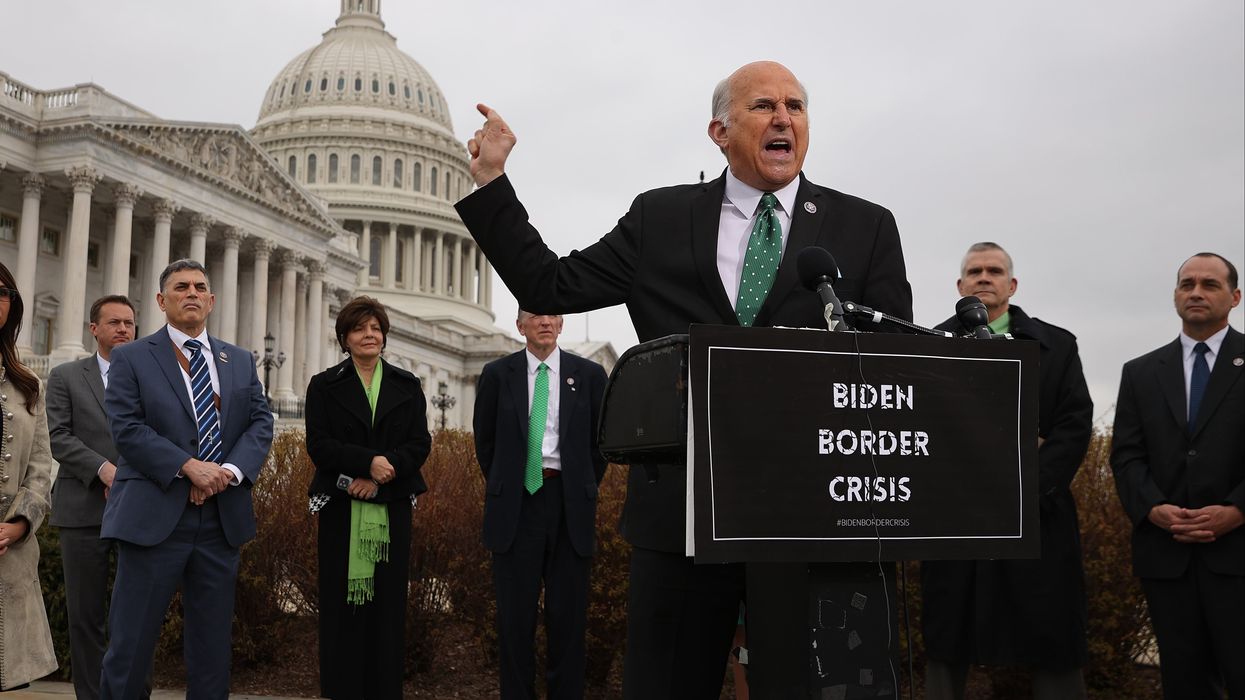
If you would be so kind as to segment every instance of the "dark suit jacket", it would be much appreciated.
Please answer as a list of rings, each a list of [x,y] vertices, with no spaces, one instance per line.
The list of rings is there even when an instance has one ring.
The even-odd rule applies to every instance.
[[[923,624],[927,653],[936,660],[997,665],[1028,665],[1050,671],[1082,667],[1087,657],[1086,635],[1087,615],[1077,508],[1069,487],[1084,458],[1092,433],[1093,405],[1084,377],[1075,337],[1068,331],[1027,315],[1019,306],[1010,305],[1011,334],[1018,339],[1037,341],[1040,346],[1039,435],[1044,441],[1038,451],[1041,558],[1036,560],[938,561],[922,562]],[[953,317],[937,328],[962,333],[966,331]]]
[[[418,378],[409,372],[381,360],[384,366],[374,422],[366,394],[351,359],[347,357],[344,361],[314,376],[308,386],[305,404],[307,449],[316,469],[308,493],[349,497],[335,486],[338,475],[344,474],[353,478],[369,478],[372,458],[383,453],[397,471],[395,479],[380,486],[374,502],[389,502],[425,492],[427,488],[419,470],[429,455],[431,444],[426,415],[427,403]]]
[[[191,480],[177,477],[182,465],[198,453],[197,419],[166,326],[155,333],[114,349],[105,399],[112,435],[120,455],[117,474],[104,513],[100,537],[113,538],[144,546],[158,545],[169,536],[189,501]],[[242,483],[215,495],[224,535],[230,546],[238,547],[255,536],[256,528],[250,490],[265,463],[272,440],[273,420],[250,352],[212,337],[208,339],[220,382],[220,429],[225,462],[237,466],[243,475]]]
[[[478,460],[486,480],[486,489],[483,536],[485,546],[496,553],[510,550],[518,526],[523,495],[529,425],[526,349],[487,364],[478,381],[474,415],[474,435]],[[561,369],[558,425],[565,514],[569,539],[578,555],[587,557],[593,554],[595,543],[595,514],[598,485],[605,474],[606,464],[598,449],[597,425],[606,378],[605,370],[598,364],[558,349]]]
[[[1134,526],[1132,544],[1134,573],[1143,578],[1174,578],[1184,574],[1195,549],[1212,572],[1238,576],[1245,575],[1245,528],[1239,528],[1209,544],[1181,544],[1147,519],[1152,506],[1165,503],[1192,508],[1228,503],[1245,510],[1245,385],[1245,368],[1239,363],[1245,354],[1243,334],[1230,327],[1217,356],[1194,426],[1189,431],[1181,344],[1179,339],[1124,365],[1116,408],[1111,460],[1121,501]]]
[[[640,342],[687,331],[690,323],[739,324],[715,264],[720,211],[725,190],[724,176],[707,183],[669,187],[642,193],[612,231],[585,249],[560,258],[542,242],[507,177],[502,176],[457,203],[456,209],[493,266],[524,309],[538,313],[573,313],[626,303]],[[799,285],[794,259],[804,247],[817,245],[832,252],[844,278],[835,285],[838,296],[911,320],[912,298],[895,221],[890,212],[881,206],[808,182],[801,176],[791,228],[775,282],[755,321],[755,326],[825,327],[818,295]],[[685,473],[682,467],[664,467],[660,481],[650,485],[642,469],[631,469],[622,532],[632,545],[673,552],[684,551]]]
[[[113,442],[104,408],[104,387],[96,354],[52,368],[47,385],[47,412],[52,453],[60,465],[56,481],[53,487],[51,524],[60,527],[97,527],[101,524],[105,503],[103,482],[97,476],[98,469],[106,461],[117,463],[119,456]]]

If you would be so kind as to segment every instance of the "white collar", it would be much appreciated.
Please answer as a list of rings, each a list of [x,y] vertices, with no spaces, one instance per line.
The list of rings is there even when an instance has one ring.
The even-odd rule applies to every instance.
[[[555,346],[554,350],[550,354],[543,362],[549,370],[554,374],[560,373],[560,359],[561,349]],[[537,372],[542,361],[537,358],[529,349],[525,349],[528,373],[533,375]]]
[[[1217,357],[1223,342],[1230,326],[1225,325],[1222,329],[1208,338],[1204,341],[1198,341],[1190,337],[1181,331],[1180,336],[1183,352],[1183,357],[1188,358],[1193,352],[1195,345],[1199,342],[1205,342],[1208,347],[1212,356]]]
[[[736,177],[728,167],[726,171],[725,199],[737,208],[744,216],[751,218],[756,212],[764,192],[743,182]],[[801,178],[798,176],[782,188],[773,192],[782,210],[790,217],[794,217],[794,206]]]
[[[166,324],[167,331],[174,344],[180,349],[184,349],[185,342],[192,337],[171,325],[172,324]],[[211,350],[211,346],[208,333],[206,327],[194,339],[199,341],[206,352],[210,354]]]

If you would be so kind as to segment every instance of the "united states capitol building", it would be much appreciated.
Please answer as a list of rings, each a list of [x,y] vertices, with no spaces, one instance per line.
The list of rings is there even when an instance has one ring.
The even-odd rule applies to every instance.
[[[28,309],[19,342],[23,357],[44,377],[50,367],[94,351],[87,315],[91,301],[105,294],[126,294],[136,303],[140,336],[164,323],[155,301],[158,274],[171,260],[187,257],[205,262],[217,297],[208,332],[225,340],[286,361],[270,372],[269,387],[277,411],[287,417],[301,416],[301,398],[310,376],[343,358],[333,336],[333,319],[345,301],[364,293],[387,304],[392,324],[385,358],[419,376],[431,401],[439,394],[456,400],[444,413],[448,427],[470,427],[475,381],[486,362],[519,349],[522,344],[496,326],[513,327],[513,318],[494,319],[492,270],[452,208],[472,187],[465,146],[455,139],[444,93],[422,66],[398,49],[395,37],[385,30],[378,0],[341,0],[340,15],[319,44],[294,57],[277,75],[260,101],[257,124],[249,131],[235,125],[164,120],[92,83],[42,90],[0,71],[0,258],[14,273]],[[608,343],[568,343],[567,348],[611,367],[617,355]],[[439,421],[440,409],[430,404],[429,416]]]

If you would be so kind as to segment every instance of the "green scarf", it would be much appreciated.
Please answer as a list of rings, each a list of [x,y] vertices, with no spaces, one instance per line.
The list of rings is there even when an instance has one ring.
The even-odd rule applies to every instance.
[[[371,601],[374,596],[374,570],[377,562],[388,561],[389,531],[387,505],[351,499],[351,517],[349,538],[347,600],[351,604],[360,605]],[[377,362],[370,385],[363,384],[374,422],[377,402],[381,381],[383,363]]]

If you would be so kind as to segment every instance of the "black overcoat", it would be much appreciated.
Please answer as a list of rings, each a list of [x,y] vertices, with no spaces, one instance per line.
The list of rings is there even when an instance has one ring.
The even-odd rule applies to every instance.
[[[932,660],[999,665],[1019,665],[1054,671],[1083,667],[1087,656],[1086,629],[1087,611],[1077,510],[1070,485],[1083,460],[1092,432],[1092,403],[1082,369],[1075,337],[1068,331],[1028,316],[1019,306],[1010,305],[1011,333],[1017,338],[1037,341],[1040,345],[1039,452],[1040,560],[936,561],[922,562],[922,624],[927,653]],[[963,331],[954,318],[938,326],[942,330]]]

